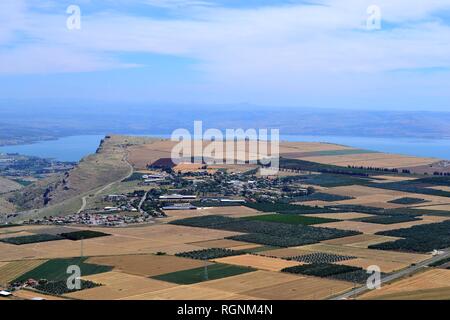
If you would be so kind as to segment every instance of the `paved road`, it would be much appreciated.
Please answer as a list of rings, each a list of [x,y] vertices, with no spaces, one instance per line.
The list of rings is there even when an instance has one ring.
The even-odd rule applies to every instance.
[[[390,275],[384,277],[381,280],[382,285],[391,281],[407,276],[416,272],[423,268],[424,268],[437,261],[450,257],[450,248],[442,250],[444,253],[423,261],[415,265],[399,271]],[[331,300],[339,300],[348,299],[360,295],[365,292],[370,291],[366,286],[363,286],[352,290],[348,292],[332,298]]]
[[[148,190],[141,199],[139,205],[138,204],[138,209],[140,213],[144,214],[145,212],[146,211],[142,210],[142,206],[146,199],[149,192]]]
[[[99,196],[98,195],[111,187],[115,184],[120,182],[128,178],[133,174],[134,170],[133,166],[128,162],[128,154],[126,154],[123,159],[129,167],[129,171],[126,176],[121,178],[106,185],[94,193],[93,197]],[[82,197],[82,204],[80,208],[77,213],[79,214],[80,213],[85,210],[87,203],[87,198],[90,196],[88,195]]]

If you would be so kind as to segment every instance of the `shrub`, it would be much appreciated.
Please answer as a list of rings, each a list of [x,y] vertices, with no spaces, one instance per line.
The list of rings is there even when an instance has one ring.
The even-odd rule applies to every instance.
[[[211,248],[207,249],[199,250],[194,251],[179,253],[176,254],[176,256],[189,258],[199,260],[205,260],[214,259],[231,256],[239,255],[244,254],[244,252],[227,249],[219,248]]]
[[[242,218],[243,220],[262,221],[282,223],[291,224],[298,225],[296,224],[306,225],[310,225],[326,223],[339,221],[340,220],[324,218],[316,217],[310,217],[301,215],[291,214],[269,214],[267,215],[261,215]]]
[[[408,205],[411,204],[418,204],[426,202],[428,202],[428,201],[423,199],[417,198],[408,197],[404,197],[402,198],[397,199],[389,201],[388,201],[389,203],[398,204]]]
[[[171,223],[175,224],[215,229],[247,233],[247,235],[243,235],[231,237],[228,239],[244,239],[249,242],[272,246],[279,246],[283,247],[316,243],[320,241],[337,238],[360,234],[359,232],[316,227],[302,225],[298,225],[261,221],[244,220],[218,216],[205,216],[178,220]]]
[[[323,263],[333,263],[348,260],[354,259],[357,257],[351,256],[346,256],[327,253],[318,252],[314,252],[314,253],[298,256],[290,257],[286,259],[289,260],[293,260],[312,264]]]
[[[317,264],[310,264],[290,267],[283,269],[282,272],[286,272],[290,273],[299,274],[322,277],[329,277],[335,275],[340,274],[357,271],[363,269],[357,267],[333,264],[323,263]]]
[[[80,289],[68,289],[66,281],[60,281],[40,282],[35,288],[36,290],[53,295],[61,295],[82,290],[94,288],[100,286],[100,285],[90,281],[84,280],[80,280]]]
[[[36,234],[38,235],[34,235],[15,237],[0,239],[1,242],[3,242],[16,245],[20,245],[36,243],[52,241],[60,240],[65,239],[62,237],[57,235],[43,234]]]
[[[331,211],[323,208],[302,205],[298,205],[286,203],[245,203],[245,206],[259,211],[266,212],[273,212],[287,214],[293,214],[314,213],[326,213]]]
[[[450,228],[450,220],[439,223],[426,224],[414,226],[410,228],[400,229],[381,232],[376,234],[404,238],[391,242],[384,243],[368,246],[372,249],[389,250],[393,250],[411,252],[419,252],[424,253],[432,251],[436,249],[442,249],[450,247],[450,236],[449,232]]]
[[[75,241],[77,240],[94,238],[106,236],[107,236],[111,235],[106,233],[89,230],[81,230],[83,231],[78,231],[67,233],[63,233],[59,235],[67,239]]]
[[[407,215],[398,215],[396,216],[379,216],[369,217],[358,219],[358,221],[369,223],[380,224],[393,224],[421,220],[419,218]]]

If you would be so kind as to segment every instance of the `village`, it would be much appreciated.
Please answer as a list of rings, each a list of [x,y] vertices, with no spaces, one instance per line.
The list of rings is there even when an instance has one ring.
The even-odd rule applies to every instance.
[[[153,171],[143,174],[136,171],[128,180],[137,181],[137,186],[143,188],[124,194],[109,194],[101,197],[106,206],[87,209],[77,213],[61,216],[53,216],[27,220],[23,224],[36,225],[85,225],[111,227],[115,227],[147,223],[154,223],[156,219],[162,219],[167,216],[166,211],[175,211],[205,209],[209,207],[242,205],[248,202],[289,202],[296,198],[300,198],[312,194],[315,190],[311,186],[307,187],[290,179],[281,179],[269,177],[256,176],[257,170],[254,169],[242,172],[235,172],[229,173],[225,170],[219,170],[212,173],[207,170],[206,166],[198,170],[174,170],[173,166],[168,166],[160,159],[148,167]],[[187,164],[180,165],[185,168]]]

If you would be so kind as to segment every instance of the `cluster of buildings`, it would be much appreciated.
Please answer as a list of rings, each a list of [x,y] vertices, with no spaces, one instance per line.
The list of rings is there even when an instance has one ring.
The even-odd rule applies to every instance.
[[[123,226],[131,224],[135,224],[152,222],[154,217],[141,215],[142,216],[133,216],[118,214],[102,214],[84,213],[82,214],[76,214],[60,217],[50,217],[39,219],[33,219],[24,223],[27,224],[50,225],[79,225],[102,226],[112,227]]]

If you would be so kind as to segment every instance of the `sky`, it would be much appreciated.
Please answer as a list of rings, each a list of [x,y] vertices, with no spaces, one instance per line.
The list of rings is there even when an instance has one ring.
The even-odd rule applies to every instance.
[[[170,103],[215,105],[234,104],[354,109],[450,111],[450,0],[311,0],[307,1],[247,0],[0,0],[0,98],[4,101],[80,100],[132,103]],[[68,9],[73,4],[80,9],[79,17]],[[69,22],[80,21],[80,28],[73,28]]]

